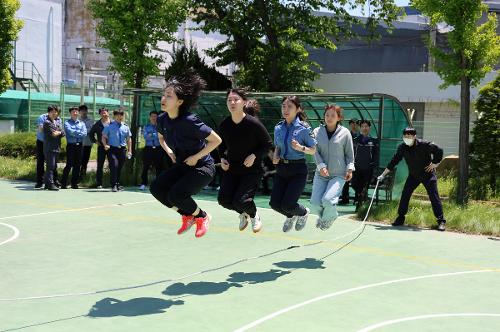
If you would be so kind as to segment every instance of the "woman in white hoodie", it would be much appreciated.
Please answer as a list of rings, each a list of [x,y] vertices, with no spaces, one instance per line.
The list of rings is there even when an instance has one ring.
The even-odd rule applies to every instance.
[[[317,167],[313,181],[311,200],[313,212],[319,216],[316,226],[322,230],[327,230],[338,216],[337,207],[344,183],[352,178],[352,173],[354,169],[354,161],[353,142],[349,130],[341,125],[342,115],[342,108],[337,105],[326,105],[324,113],[324,118],[325,124],[314,129],[313,134],[317,141],[317,148],[314,156]]]

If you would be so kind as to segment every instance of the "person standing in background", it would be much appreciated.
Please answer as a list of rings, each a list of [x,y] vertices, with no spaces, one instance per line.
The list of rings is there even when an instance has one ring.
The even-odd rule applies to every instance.
[[[67,182],[70,170],[72,172],[71,183],[71,189],[79,189],[78,184],[80,176],[80,169],[83,147],[83,140],[87,135],[87,131],[84,123],[78,119],[79,111],[78,107],[71,107],[69,110],[71,118],[65,121],[64,128],[67,142],[66,151],[66,165],[63,171],[61,182],[61,189],[67,189]]]
[[[46,164],[46,170],[44,176],[45,190],[58,191],[59,189],[55,183],[54,174],[57,167],[57,158],[60,151],[61,143],[61,138],[65,135],[60,120],[58,117],[59,110],[57,106],[48,106],[48,111],[47,116],[43,124],[44,144],[43,143],[44,157]]]
[[[154,165],[156,177],[158,177],[162,170],[162,159],[163,151],[160,145],[158,134],[156,126],[157,124],[158,112],[152,110],[149,114],[150,123],[144,126],[143,131],[143,135],[145,142],[145,146],[143,152],[143,160],[140,190],[144,190],[148,184],[148,172],[150,167]]]
[[[90,134],[89,134],[94,123],[93,119],[88,118],[88,107],[85,105],[80,105],[79,108],[80,119],[85,125],[87,131],[87,135],[83,141],[83,148],[81,165],[80,174],[80,181],[85,176],[87,171],[87,167],[90,157],[93,143],[90,138]]]
[[[349,190],[350,180],[346,181],[345,182],[342,191],[341,200],[339,201],[339,205],[345,205],[349,204]],[[355,118],[351,118],[348,123],[349,123],[351,137],[353,141],[359,136],[358,125],[359,121]]]
[[[106,108],[99,109],[99,114],[102,118],[94,124],[91,129],[89,134],[89,138],[92,142],[97,144],[97,158],[96,181],[96,189],[102,189],[103,169],[105,160],[107,153],[103,146],[102,139],[102,133],[105,127],[109,126],[110,123],[109,112]]]

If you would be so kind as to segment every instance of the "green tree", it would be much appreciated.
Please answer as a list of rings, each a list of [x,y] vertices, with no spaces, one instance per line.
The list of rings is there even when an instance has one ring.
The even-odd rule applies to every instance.
[[[470,161],[473,192],[476,199],[486,199],[489,192],[496,196],[497,192],[497,184],[500,180],[498,173],[500,166],[500,74],[495,79],[480,90],[478,98],[476,102],[476,109],[479,113],[479,119],[475,121],[475,125],[472,131],[473,139],[471,146],[471,159]]]
[[[111,56],[112,69],[117,71],[129,87],[142,88],[146,87],[148,75],[159,75],[159,65],[163,59],[155,50],[160,41],[171,42],[175,40],[174,35],[186,18],[188,8],[186,0],[90,0],[87,5],[97,23],[97,32],[102,39],[100,45],[110,51]],[[132,134],[134,138],[132,149],[135,156],[139,118],[138,109],[139,103],[138,96],[134,96],[134,105],[131,124]]]
[[[481,0],[412,0],[411,4],[425,15],[430,17],[431,23],[436,25],[442,21],[452,28],[447,37],[449,48],[443,50],[429,44],[431,53],[436,59],[436,71],[444,82],[442,87],[461,84],[461,105],[459,139],[459,181],[457,195],[457,204],[464,205],[468,200],[469,158],[470,87],[478,86],[482,78],[493,69],[500,56],[500,37],[496,34],[497,20],[495,13],[488,15],[485,24],[479,24],[479,20],[487,10],[487,6],[483,4]]]
[[[190,43],[189,47],[187,47],[182,43],[180,47],[174,45],[171,55],[172,57],[172,61],[166,69],[165,72],[165,78],[167,79],[171,76],[181,74],[191,69],[198,73],[207,83],[207,90],[219,91],[229,89],[231,86],[231,82],[213,66],[208,66],[205,62],[204,58],[200,57],[199,53],[193,43]]]
[[[192,14],[194,21],[200,24],[200,28],[205,32],[218,32],[230,38],[212,49],[207,54],[216,58],[218,65],[236,64],[238,69],[235,75],[239,86],[248,86],[259,91],[313,91],[312,81],[318,77],[319,64],[309,61],[307,47],[335,50],[337,40],[352,38],[354,34],[352,27],[355,24],[365,25],[374,32],[378,22],[383,21],[388,24],[396,18],[398,11],[393,0],[312,0],[290,1],[268,0],[191,0]],[[373,9],[370,16],[365,23],[349,14],[345,7],[356,7],[369,3]],[[316,15],[319,10],[329,10],[329,15]]]
[[[12,85],[12,80],[9,69],[12,59],[13,41],[17,40],[18,33],[22,29],[23,25],[22,20],[16,19],[15,16],[16,11],[20,8],[20,2],[17,0],[1,0],[0,3],[0,94],[7,90],[8,87]]]

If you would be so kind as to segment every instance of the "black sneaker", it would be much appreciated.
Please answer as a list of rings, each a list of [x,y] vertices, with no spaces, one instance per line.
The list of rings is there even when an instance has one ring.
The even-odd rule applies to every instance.
[[[61,184],[60,187],[60,189],[67,189],[67,185],[65,184]]]
[[[392,226],[403,226],[405,221],[405,217],[404,216],[402,217],[403,216],[398,216],[392,224]]]
[[[41,189],[43,187],[43,183],[36,183],[35,187],[33,188],[37,189]]]
[[[44,188],[44,190],[55,191],[59,191],[59,188],[53,184],[51,184],[49,185],[47,187],[47,184]]]
[[[117,187],[118,191],[124,191],[124,187],[119,185]]]
[[[74,189],[79,189],[79,186],[77,185],[71,185],[71,188]]]
[[[440,231],[445,231],[446,228],[445,225],[446,222],[444,221],[438,221],[438,225],[437,229]]]
[[[118,192],[119,188],[118,190],[118,186],[114,185],[113,187],[112,185],[112,192]]]

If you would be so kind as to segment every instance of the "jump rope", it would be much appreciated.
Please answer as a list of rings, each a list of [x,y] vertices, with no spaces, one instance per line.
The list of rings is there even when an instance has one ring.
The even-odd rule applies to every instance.
[[[366,222],[372,207],[378,188],[380,180],[378,178],[366,213],[360,225],[352,231],[332,239],[322,240],[312,243],[292,246],[256,256],[244,258],[228,264],[221,266],[200,271],[176,278],[161,280],[143,284],[131,286],[86,292],[76,293],[57,294],[41,296],[16,298],[8,298],[4,299],[0,298],[0,302],[5,301],[13,301],[30,300],[78,296],[90,295],[127,290],[142,288],[165,283],[171,283],[194,277],[200,275],[220,270],[245,262],[267,257],[283,252],[295,249],[314,246],[328,242],[334,242],[349,236],[352,234],[356,234],[353,238],[336,249],[319,259],[319,261],[322,261],[347,247],[359,238],[364,233],[366,226]],[[291,271],[295,269],[287,269]]]

